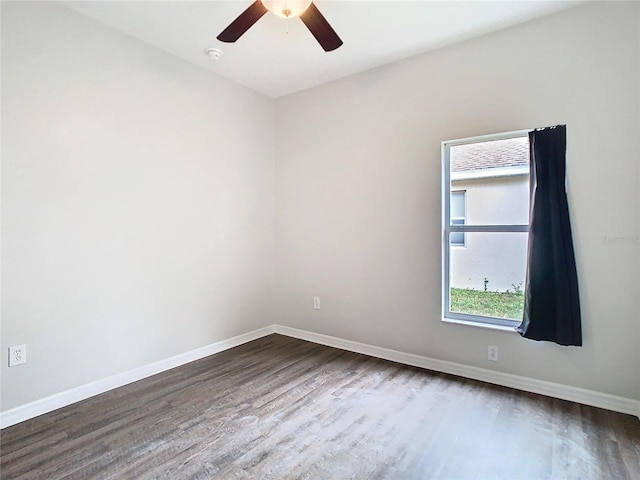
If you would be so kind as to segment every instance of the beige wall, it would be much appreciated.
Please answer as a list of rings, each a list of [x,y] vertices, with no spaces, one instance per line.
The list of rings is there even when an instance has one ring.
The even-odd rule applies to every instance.
[[[640,398],[639,247],[632,243],[606,244],[604,236],[637,238],[639,231],[639,3],[589,3],[547,18],[387,66],[280,99],[277,104],[277,207],[278,321],[286,325],[397,350],[627,397]],[[567,123],[569,191],[583,313],[584,348],[572,348],[522,339],[515,334],[441,322],[441,195],[440,145],[445,140],[558,124]],[[487,344],[500,346],[500,362],[487,361]],[[312,309],[312,296],[322,298],[322,310]]]
[[[452,246],[451,251],[450,280],[452,287],[483,290],[485,277],[488,281],[487,289],[491,291],[514,291],[514,286],[523,287],[526,267],[527,235],[522,233],[472,233],[465,235],[465,246]],[[461,190],[466,192],[466,221],[467,225],[528,224],[528,202],[529,190],[528,175],[516,175],[481,179],[452,181],[451,191]]]
[[[2,2],[2,16],[2,411],[273,323],[274,297],[274,102],[50,2]],[[28,364],[7,369],[7,346],[27,343]]]

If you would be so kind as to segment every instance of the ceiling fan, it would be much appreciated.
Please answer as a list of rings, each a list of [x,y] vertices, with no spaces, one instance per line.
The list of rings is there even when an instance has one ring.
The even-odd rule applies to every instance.
[[[298,0],[256,0],[226,28],[216,38],[223,42],[232,43],[237,40],[269,10],[279,16],[287,18],[299,16],[303,22],[325,51],[332,51],[341,46],[343,42],[312,1]]]

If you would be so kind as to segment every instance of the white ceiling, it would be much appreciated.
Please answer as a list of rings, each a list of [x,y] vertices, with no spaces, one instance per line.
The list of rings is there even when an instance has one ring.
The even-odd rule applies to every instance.
[[[284,19],[268,13],[234,44],[218,42],[215,37],[254,0],[234,0],[230,1],[63,1],[68,7],[163,50],[271,97],[276,98],[388,63],[553,13],[582,3],[577,1],[490,1],[316,0],[315,4],[343,40],[345,45],[332,52],[324,52],[299,19]],[[220,61],[211,60],[204,51],[210,47],[220,48],[224,53]]]

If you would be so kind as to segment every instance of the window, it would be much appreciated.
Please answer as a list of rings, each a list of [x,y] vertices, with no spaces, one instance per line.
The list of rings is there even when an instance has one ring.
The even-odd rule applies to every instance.
[[[529,217],[529,151],[528,132],[524,131],[442,142],[443,170],[443,319],[448,320],[507,326],[518,326],[522,320]]]
[[[466,191],[451,191],[451,221],[452,225],[465,225],[466,210],[465,199]],[[452,232],[450,236],[450,244],[453,246],[465,246],[465,232]]]

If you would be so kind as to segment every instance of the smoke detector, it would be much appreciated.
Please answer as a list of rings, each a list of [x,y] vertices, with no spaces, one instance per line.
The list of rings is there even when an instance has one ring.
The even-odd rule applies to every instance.
[[[220,49],[214,48],[209,48],[205,51],[209,57],[214,60],[219,60],[221,57],[223,53]]]

